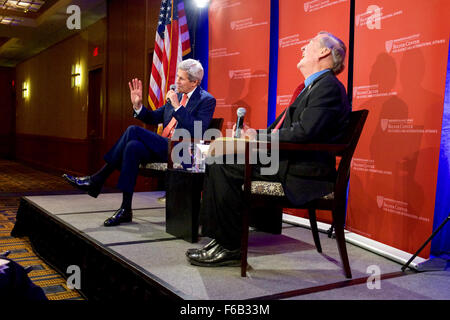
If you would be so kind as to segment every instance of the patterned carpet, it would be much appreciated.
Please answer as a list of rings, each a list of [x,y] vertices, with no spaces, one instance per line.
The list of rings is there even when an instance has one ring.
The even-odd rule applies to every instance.
[[[21,196],[30,195],[75,193],[74,189],[64,181],[60,176],[36,170],[16,162],[0,159],[0,253],[10,251],[8,258],[13,260],[25,267],[32,266],[32,270],[28,275],[32,281],[43,289],[46,295],[49,300],[84,300],[76,290],[67,289],[66,280],[58,273],[49,266],[33,252],[30,242],[27,237],[19,238],[10,237],[10,233],[14,225],[16,214]]]

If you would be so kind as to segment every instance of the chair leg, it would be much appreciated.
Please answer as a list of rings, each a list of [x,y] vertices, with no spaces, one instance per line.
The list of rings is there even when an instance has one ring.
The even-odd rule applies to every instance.
[[[335,234],[338,248],[343,267],[345,276],[348,278],[352,278],[352,277],[348,256],[346,246],[344,231],[344,227],[343,224],[335,224]]]
[[[311,229],[315,245],[318,252],[321,253],[322,251],[320,240],[318,232],[317,222],[316,217],[316,212],[314,208],[308,208],[309,217]]]
[[[249,230],[249,219],[248,217],[250,209],[249,207],[248,207],[244,209],[244,210],[242,218],[242,222],[241,243],[241,277],[246,277],[247,265],[248,242]]]
[[[330,227],[327,231],[328,238],[332,238],[334,226],[334,223],[332,223]]]

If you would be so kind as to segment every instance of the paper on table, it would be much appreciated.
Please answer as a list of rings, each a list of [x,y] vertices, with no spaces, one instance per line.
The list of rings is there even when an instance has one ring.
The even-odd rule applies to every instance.
[[[226,137],[218,138],[212,142],[210,144],[208,152],[208,157],[215,157],[228,154],[245,154],[245,145],[248,139],[240,138]],[[254,140],[250,140],[251,150],[258,145],[261,146],[268,142]]]

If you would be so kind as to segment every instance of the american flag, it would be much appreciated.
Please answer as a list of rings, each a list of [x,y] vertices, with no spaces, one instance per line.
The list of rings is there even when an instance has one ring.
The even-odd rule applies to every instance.
[[[162,0],[159,17],[157,30],[155,38],[155,46],[149,86],[149,101],[150,107],[154,110],[165,104],[165,96],[170,85],[174,84],[176,75],[177,66],[184,56],[191,52],[189,33],[183,0]]]

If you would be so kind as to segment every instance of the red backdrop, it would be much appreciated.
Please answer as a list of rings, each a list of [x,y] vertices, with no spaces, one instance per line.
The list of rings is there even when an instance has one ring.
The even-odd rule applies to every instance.
[[[267,128],[267,122],[269,54],[270,34],[270,0],[213,0],[210,5],[209,14],[209,67],[208,90],[217,98],[217,104],[214,116],[225,118],[224,129],[231,128],[236,121],[236,110],[240,107],[246,108],[245,123],[254,128]]]
[[[283,0],[279,2],[279,41],[278,64],[277,116],[287,107],[294,90],[305,78],[296,67],[301,58],[301,48],[306,44],[321,31],[326,31],[330,32],[342,40],[348,47],[349,31],[350,0],[339,0],[335,1],[323,0],[308,1],[290,0]],[[338,76],[342,83],[347,87],[348,73],[346,69]],[[346,63],[349,60],[347,55]]]
[[[450,1],[446,0],[357,0],[355,11],[355,58],[353,98],[353,109],[367,108],[371,111],[352,163],[347,222],[347,228],[351,231],[411,253],[416,251],[432,232],[443,107],[446,66],[448,49]],[[429,254],[429,247],[422,252],[422,257],[427,258]]]
[[[301,58],[301,48],[306,44],[321,31],[326,31],[330,32],[342,40],[348,47],[349,39],[350,11],[350,0],[340,0],[336,1],[322,0],[309,1],[289,0],[283,0],[279,2],[279,29],[277,103],[277,116],[287,107],[293,92],[300,82],[305,80],[303,76],[296,67]],[[307,210],[284,209],[284,212],[297,216],[303,217],[307,217]],[[324,222],[331,222],[331,217],[330,213],[322,214],[319,210],[317,220]],[[347,67],[338,77],[347,88],[348,72]],[[348,56],[347,54],[346,65],[348,61]]]
[[[353,110],[368,108],[370,113],[352,163],[347,220],[347,229],[380,242],[408,252],[415,252],[432,231],[438,164],[450,22],[450,0],[357,0],[355,10],[355,36],[353,96]],[[266,128],[270,29],[270,0],[212,0],[209,13],[210,30],[209,49],[209,90],[217,99],[216,117],[225,117],[225,128],[231,128],[236,118],[236,108],[247,107],[246,123],[255,128]],[[322,30],[331,32],[348,44],[350,13],[350,0],[284,0],[279,2],[279,38],[277,98],[277,116],[286,107],[294,89],[304,79],[296,67],[301,55],[301,47]],[[347,70],[338,77],[347,86]],[[291,214],[302,216],[302,211],[290,211]],[[421,252],[423,257],[428,257],[429,249]],[[318,215],[319,220],[330,221]]]

